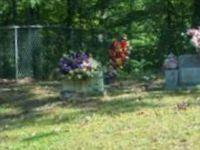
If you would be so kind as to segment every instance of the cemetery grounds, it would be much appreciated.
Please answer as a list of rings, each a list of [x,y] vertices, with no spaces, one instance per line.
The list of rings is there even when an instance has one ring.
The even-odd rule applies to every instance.
[[[158,77],[150,81],[122,80],[106,87],[107,92],[102,96],[95,97],[85,96],[74,97],[69,100],[61,100],[59,94],[59,82],[40,82],[24,84],[8,83],[0,85],[0,150],[10,149],[43,150],[47,149],[56,150],[107,150],[111,149],[136,150],[148,150],[152,149],[159,150],[171,149],[184,150],[196,150],[200,149],[200,91],[191,89],[175,91],[167,91],[162,88],[163,80]]]

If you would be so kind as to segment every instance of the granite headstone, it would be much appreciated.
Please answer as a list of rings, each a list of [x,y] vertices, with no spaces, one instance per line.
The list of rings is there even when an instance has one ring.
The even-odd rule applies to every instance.
[[[178,84],[178,69],[166,69],[165,72],[165,88],[168,89],[173,89],[177,88]]]
[[[195,85],[200,84],[200,56],[198,55],[181,55],[179,58],[178,63],[179,61],[179,84],[182,85]]]

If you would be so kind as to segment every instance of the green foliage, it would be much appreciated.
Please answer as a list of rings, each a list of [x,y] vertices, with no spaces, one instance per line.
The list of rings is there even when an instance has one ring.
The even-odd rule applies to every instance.
[[[152,65],[152,63],[147,61],[148,60],[142,59],[140,61],[132,59],[128,60],[128,61],[124,69],[130,73],[139,73],[143,71],[148,67]]]
[[[170,52],[174,52],[177,55],[194,52],[194,49],[190,48],[188,41],[182,37],[181,33],[185,32],[187,28],[193,25],[200,25],[199,18],[200,18],[199,7],[199,1],[197,0],[147,0],[70,0],[22,0],[18,1],[16,0],[8,1],[4,0],[0,2],[0,25],[6,25],[17,24],[21,25],[28,24],[40,24],[44,25],[51,24],[60,24],[70,29],[65,33],[67,36],[62,46],[58,46],[58,48],[51,48],[56,46],[49,46],[44,48],[49,52],[45,54],[50,55],[52,62],[53,64],[64,50],[86,50],[91,52],[102,61],[103,64],[108,61],[107,56],[109,44],[114,34],[126,33],[130,41],[132,47],[131,52],[131,59],[136,60],[144,59],[152,64],[148,66],[153,66],[159,68],[163,62],[164,56]],[[102,44],[97,41],[97,36],[100,34],[104,34],[105,39]],[[46,38],[48,38],[53,36],[47,33]],[[61,49],[58,53],[53,51],[56,49]],[[60,37],[58,33],[55,37]],[[55,58],[52,58],[55,55]]]

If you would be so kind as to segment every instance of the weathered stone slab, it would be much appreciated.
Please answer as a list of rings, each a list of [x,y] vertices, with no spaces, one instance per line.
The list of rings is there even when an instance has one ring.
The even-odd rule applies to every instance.
[[[168,89],[175,89],[178,85],[178,70],[176,69],[172,69],[168,70],[165,70],[165,88]]]
[[[183,55],[179,57],[179,81],[180,85],[193,85],[200,84],[200,56],[198,55]]]
[[[200,68],[180,68],[179,71],[179,79],[180,85],[193,85],[200,84]]]
[[[179,56],[178,62],[179,64],[179,68],[200,68],[200,56],[198,55],[192,55],[186,54],[188,55],[183,55]]]
[[[102,72],[98,72],[95,77],[84,80],[67,80],[67,79],[62,81],[62,85],[63,85],[61,92],[62,99],[63,98],[68,98],[72,96],[74,94],[81,94],[88,95],[99,94],[103,94],[104,90],[104,85],[103,74]]]

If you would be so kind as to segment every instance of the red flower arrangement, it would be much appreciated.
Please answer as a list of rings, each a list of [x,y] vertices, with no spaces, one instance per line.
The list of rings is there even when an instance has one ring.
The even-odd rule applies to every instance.
[[[109,56],[110,62],[114,69],[115,67],[115,69],[119,68],[123,67],[123,66],[125,62],[128,58],[128,47],[127,36],[124,34],[123,33],[121,40],[119,41],[117,40],[113,41],[109,49]]]

